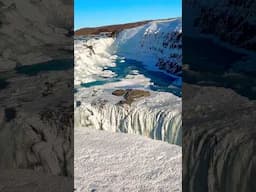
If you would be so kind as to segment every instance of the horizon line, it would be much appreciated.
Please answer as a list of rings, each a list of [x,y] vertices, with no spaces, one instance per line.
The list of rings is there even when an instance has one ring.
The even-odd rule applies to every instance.
[[[88,27],[86,26],[75,29],[74,27],[74,31],[77,31],[85,28],[89,29],[98,28],[111,26],[120,25],[129,24],[143,22],[150,21],[148,22],[152,21],[163,20],[168,20],[173,19],[182,18],[182,16],[176,16],[178,17],[167,18],[151,19],[141,20],[131,21],[123,23],[105,24],[107,25],[90,26]]]

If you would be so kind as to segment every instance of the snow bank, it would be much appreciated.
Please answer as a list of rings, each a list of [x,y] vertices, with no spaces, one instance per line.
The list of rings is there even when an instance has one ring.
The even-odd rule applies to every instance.
[[[77,192],[88,191],[113,191],[117,192],[126,191],[175,191],[179,192],[182,191],[182,152],[181,147],[168,144],[163,142],[155,141],[139,136],[132,136],[127,134],[115,133],[110,133],[102,131],[87,129],[77,129],[75,132],[75,147],[75,155],[74,159],[75,171],[75,188]]]

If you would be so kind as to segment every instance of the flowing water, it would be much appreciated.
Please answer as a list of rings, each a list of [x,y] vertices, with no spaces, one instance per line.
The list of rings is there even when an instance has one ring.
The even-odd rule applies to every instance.
[[[66,70],[71,69],[74,67],[74,63],[73,59],[63,59],[61,60],[54,60],[42,63],[35,64],[31,65],[23,66],[16,68],[16,72],[20,74],[24,74],[29,76],[33,76],[38,74],[42,72],[53,71],[62,71]]]

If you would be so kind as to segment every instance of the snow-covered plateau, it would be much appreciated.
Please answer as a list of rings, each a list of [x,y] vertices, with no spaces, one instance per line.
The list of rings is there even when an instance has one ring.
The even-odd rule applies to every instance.
[[[118,133],[112,133],[96,130],[83,128],[75,130],[75,147],[75,155],[74,161],[75,169],[75,187],[76,191],[98,191],[103,192],[107,191],[118,192],[124,191],[135,192],[139,191],[142,192],[180,192],[182,185],[181,170],[182,172],[181,158],[181,147],[158,141],[154,141],[150,139],[139,136],[133,136],[128,134]]]

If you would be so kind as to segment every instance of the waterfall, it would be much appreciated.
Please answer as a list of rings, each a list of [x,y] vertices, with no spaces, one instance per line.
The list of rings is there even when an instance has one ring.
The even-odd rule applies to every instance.
[[[118,105],[118,99],[114,103],[107,101],[116,99],[115,96],[108,95],[104,97],[105,99],[98,97],[92,98],[91,101],[88,101],[89,98],[79,98],[84,100],[80,106],[75,108],[75,127],[84,127],[115,132],[120,132],[132,134],[136,134],[171,143],[181,145],[181,138],[182,134],[181,129],[181,115],[180,98],[168,93],[160,93],[152,92],[150,97],[141,99],[134,102],[131,106],[127,105]]]

